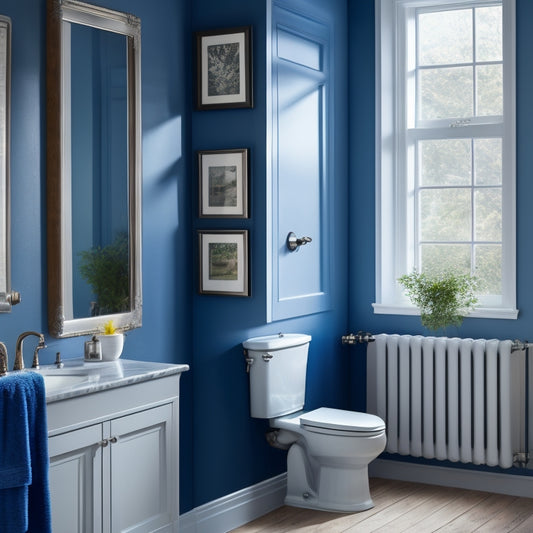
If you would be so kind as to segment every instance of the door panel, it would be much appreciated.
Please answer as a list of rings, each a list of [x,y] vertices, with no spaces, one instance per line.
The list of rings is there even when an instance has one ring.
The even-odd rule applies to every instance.
[[[323,24],[301,14],[297,14],[274,4],[273,9],[271,106],[272,110],[272,244],[271,290],[272,294],[270,320],[277,320],[324,311],[330,308],[330,281],[329,276],[330,248],[329,239],[330,211],[331,163],[329,155],[331,126],[330,117],[329,37],[329,29]],[[294,232],[298,238],[309,237],[313,240],[291,252],[286,243],[289,232]]]
[[[101,532],[101,477],[102,449],[99,443],[102,439],[101,425],[96,425],[49,438],[48,442],[50,459],[49,479],[51,500],[52,520],[52,532],[57,533],[70,533]]]
[[[170,456],[171,442],[170,430],[172,418],[172,405],[165,405],[111,421],[110,437],[111,495],[111,532],[149,533],[172,522],[172,504],[170,500],[173,471],[173,460]]]

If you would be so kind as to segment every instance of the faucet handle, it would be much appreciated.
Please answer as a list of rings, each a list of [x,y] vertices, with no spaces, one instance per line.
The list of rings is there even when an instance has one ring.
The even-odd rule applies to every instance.
[[[64,364],[61,359],[61,354],[60,352],[56,352],[56,356],[55,363],[54,363],[58,369],[59,369],[63,368]]]
[[[44,337],[41,336],[39,342],[34,351],[32,366],[33,369],[39,369],[40,367],[39,363],[38,352],[42,349],[47,347],[44,340]]]

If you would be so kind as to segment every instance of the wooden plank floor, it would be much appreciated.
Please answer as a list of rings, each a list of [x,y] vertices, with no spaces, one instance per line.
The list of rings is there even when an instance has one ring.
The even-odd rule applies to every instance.
[[[474,531],[484,533],[502,533],[512,531],[516,533],[533,533],[533,499],[495,494],[492,493],[374,478],[370,480],[371,492],[375,507],[360,513],[346,514],[309,510],[285,506],[232,531],[240,533],[281,533],[285,532],[316,533],[339,533],[343,532],[368,533],[372,532],[389,533],[411,532],[416,533],[427,533],[437,531],[441,533],[469,533]]]

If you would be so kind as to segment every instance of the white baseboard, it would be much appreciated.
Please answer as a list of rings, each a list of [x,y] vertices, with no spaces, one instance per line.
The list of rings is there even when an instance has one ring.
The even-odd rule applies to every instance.
[[[221,533],[229,531],[253,520],[283,505],[286,492],[286,473],[210,502],[181,515],[179,521],[179,533]]]
[[[369,464],[369,476],[415,482],[466,489],[477,490],[514,496],[533,497],[533,476],[528,476],[498,473],[428,465],[424,465],[408,462],[378,459]]]

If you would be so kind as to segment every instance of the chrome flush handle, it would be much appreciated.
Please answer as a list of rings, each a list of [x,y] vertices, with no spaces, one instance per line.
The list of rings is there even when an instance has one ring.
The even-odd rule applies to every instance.
[[[246,364],[247,364],[246,368],[246,372],[249,373],[250,373],[250,368],[254,361],[254,359],[248,356],[248,350],[244,349],[243,352],[245,359]]]

